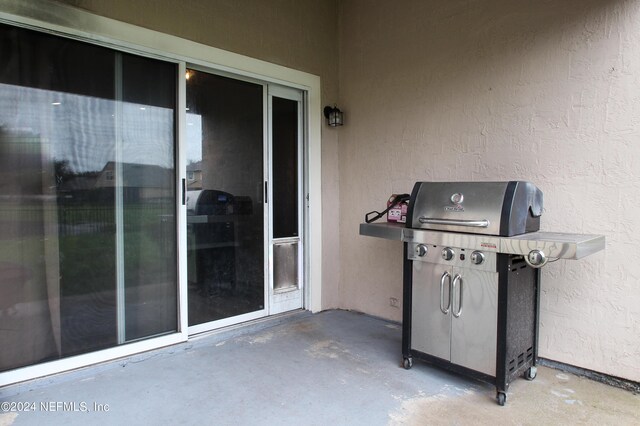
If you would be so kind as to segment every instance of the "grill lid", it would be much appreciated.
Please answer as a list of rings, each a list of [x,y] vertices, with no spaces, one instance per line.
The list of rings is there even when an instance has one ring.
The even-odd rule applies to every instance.
[[[543,204],[543,194],[533,183],[522,181],[510,181],[508,182],[417,182],[414,187],[409,207],[407,227],[425,229],[503,236],[511,236],[539,230]]]

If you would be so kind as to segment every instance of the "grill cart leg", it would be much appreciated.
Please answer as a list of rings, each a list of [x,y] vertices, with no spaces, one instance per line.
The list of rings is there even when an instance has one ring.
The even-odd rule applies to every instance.
[[[507,382],[505,383],[496,385],[496,400],[498,404],[498,405],[503,406],[505,405],[507,398],[507,392],[509,387],[509,383]]]
[[[403,366],[404,369],[408,370],[412,368],[413,364],[412,357],[404,357],[402,366]]]
[[[535,366],[531,366],[526,370],[524,374],[524,378],[529,381],[531,381],[535,379],[537,375],[537,369]]]

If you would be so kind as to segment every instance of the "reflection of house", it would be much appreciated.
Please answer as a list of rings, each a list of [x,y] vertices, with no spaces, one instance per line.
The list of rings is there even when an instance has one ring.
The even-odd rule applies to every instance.
[[[112,191],[99,191],[95,190],[96,182],[100,172],[95,171],[78,174],[72,173],[56,174],[58,202],[66,204],[71,203],[83,203],[92,201],[97,202],[103,202],[112,203]]]
[[[70,193],[80,191],[86,191],[95,189],[95,184],[98,176],[98,172],[94,172],[92,173],[86,173],[82,175],[74,176],[63,181],[61,183],[58,188],[58,193]]]
[[[202,189],[202,161],[192,162],[188,164],[186,168],[187,174],[187,190],[195,190]]]
[[[110,188],[114,188],[117,184],[122,187],[125,200],[133,201],[138,200],[143,201],[173,197],[174,179],[173,170],[158,166],[134,163],[122,163],[122,180],[118,180],[114,161],[109,161],[98,175],[95,185],[95,189]]]

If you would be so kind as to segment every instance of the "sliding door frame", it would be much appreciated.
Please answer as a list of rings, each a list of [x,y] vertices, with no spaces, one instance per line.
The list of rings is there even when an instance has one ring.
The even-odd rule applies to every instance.
[[[305,307],[306,277],[306,233],[305,196],[306,172],[304,159],[306,150],[306,124],[304,119],[305,103],[305,92],[293,88],[270,84],[268,88],[268,145],[269,149],[268,166],[268,189],[270,202],[268,208],[270,213],[268,242],[269,280],[268,284],[269,294],[269,314],[276,314]],[[297,200],[296,213],[298,225],[296,237],[274,237],[274,204],[273,147],[274,143],[273,130],[273,97],[296,102],[297,108],[297,125],[296,140],[297,156],[296,160],[297,170],[297,185],[296,192]],[[275,288],[275,246],[281,243],[297,243],[297,289],[279,293]]]

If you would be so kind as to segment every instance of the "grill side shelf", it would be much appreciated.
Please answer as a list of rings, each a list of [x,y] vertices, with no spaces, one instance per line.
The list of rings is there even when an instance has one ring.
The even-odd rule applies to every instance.
[[[405,224],[401,224],[383,222],[379,223],[360,223],[360,235],[392,240],[399,241],[404,241],[404,236],[403,232],[405,228]]]
[[[524,255],[533,250],[542,250],[548,258],[572,259],[577,260],[605,249],[605,236],[599,235],[543,232],[534,232],[512,237],[501,237],[500,252],[508,254],[519,254]]]
[[[599,235],[546,232],[533,232],[511,237],[504,237],[436,231],[406,228],[404,224],[382,222],[369,224],[360,223],[360,235],[397,241],[435,244],[453,247],[462,247],[470,249],[518,255],[525,255],[534,250],[541,250],[549,258],[556,258],[577,260],[605,249],[605,236]]]

